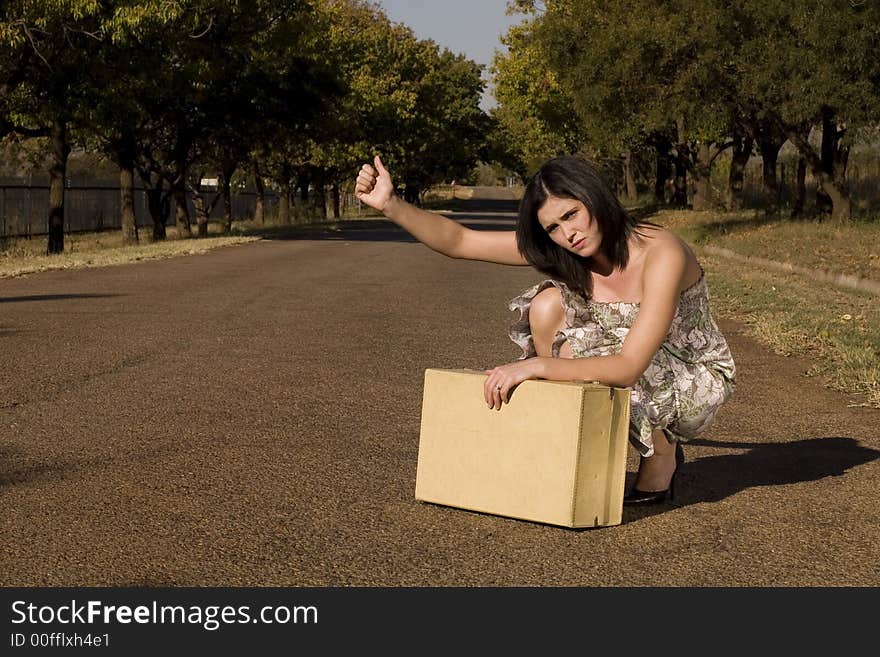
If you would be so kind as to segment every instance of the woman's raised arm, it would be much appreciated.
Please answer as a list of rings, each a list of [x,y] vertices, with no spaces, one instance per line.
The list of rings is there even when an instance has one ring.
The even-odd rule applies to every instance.
[[[401,199],[395,194],[391,176],[377,155],[373,165],[364,164],[358,175],[355,190],[356,198],[376,209],[430,248],[449,257],[485,261],[509,265],[528,265],[517,248],[515,231],[480,231],[469,229],[454,221],[441,215],[424,211]]]

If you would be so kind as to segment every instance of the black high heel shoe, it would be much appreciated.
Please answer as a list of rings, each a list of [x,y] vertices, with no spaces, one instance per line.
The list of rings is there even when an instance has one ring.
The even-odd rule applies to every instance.
[[[671,478],[669,488],[661,491],[642,491],[633,486],[630,490],[624,497],[623,501],[624,505],[642,505],[659,504],[665,502],[668,498],[670,501],[674,499],[674,491],[676,478],[685,459],[683,449],[680,443],[676,443],[675,457],[676,465]]]

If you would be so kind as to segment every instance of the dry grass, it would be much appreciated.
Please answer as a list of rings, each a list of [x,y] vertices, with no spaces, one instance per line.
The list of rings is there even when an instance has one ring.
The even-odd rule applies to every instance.
[[[781,273],[750,265],[745,267],[727,258],[715,257],[704,252],[697,246],[698,254],[707,272],[712,295],[713,308],[719,315],[744,322],[757,340],[779,354],[803,357],[813,363],[806,374],[821,378],[826,385],[853,395],[852,404],[880,407],[880,303],[877,296],[821,284],[796,273]]]
[[[65,234],[65,253],[50,256],[46,255],[47,236],[0,239],[0,278],[16,277],[50,270],[119,265],[133,262],[199,254],[221,247],[291,234],[299,235],[314,230],[338,229],[341,221],[347,226],[383,218],[381,214],[365,206],[361,216],[346,216],[343,220],[298,221],[285,225],[269,223],[259,224],[252,220],[234,221],[230,233],[222,233],[220,223],[209,223],[209,236],[202,238],[179,238],[175,226],[168,226],[166,240],[153,242],[150,228],[141,229],[140,242],[133,246],[123,246],[121,232],[117,230],[95,233]]]
[[[97,233],[65,235],[65,253],[50,256],[46,255],[46,237],[20,238],[6,241],[0,251],[0,278],[15,277],[50,270],[119,265],[138,261],[160,259],[202,253],[225,246],[258,240],[259,236],[241,234],[237,228],[231,235],[220,235],[218,227],[213,227],[206,238],[178,239],[175,228],[168,228],[168,238],[164,241],[154,242],[148,237],[142,236],[139,245],[123,246],[121,233],[117,231]]]
[[[653,221],[674,230],[693,243],[707,244],[732,250],[743,255],[754,256],[837,274],[844,274],[880,281],[880,219],[860,219],[844,224],[829,221],[769,219],[756,212],[723,213],[664,210],[651,217]]]

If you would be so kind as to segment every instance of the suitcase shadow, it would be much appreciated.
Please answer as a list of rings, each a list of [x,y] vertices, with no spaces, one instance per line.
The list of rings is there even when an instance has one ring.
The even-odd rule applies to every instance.
[[[685,446],[686,460],[676,484],[675,501],[651,507],[624,507],[624,522],[699,503],[716,502],[747,489],[764,486],[775,486],[820,480],[826,477],[842,476],[852,468],[879,459],[880,450],[868,447],[851,437],[821,437],[778,443],[743,443],[702,439],[689,441]],[[712,449],[728,449],[745,450],[741,453],[711,455]],[[635,479],[635,472],[627,474],[627,490]]]

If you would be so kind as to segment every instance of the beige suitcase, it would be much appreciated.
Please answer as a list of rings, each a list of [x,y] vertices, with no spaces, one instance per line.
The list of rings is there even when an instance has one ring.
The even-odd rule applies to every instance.
[[[630,408],[629,390],[597,384],[532,380],[521,383],[500,411],[489,409],[482,395],[486,374],[469,370],[427,369],[425,373],[415,495],[417,500],[491,514],[573,528],[611,526],[621,524],[626,465]]]

